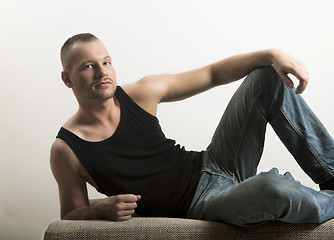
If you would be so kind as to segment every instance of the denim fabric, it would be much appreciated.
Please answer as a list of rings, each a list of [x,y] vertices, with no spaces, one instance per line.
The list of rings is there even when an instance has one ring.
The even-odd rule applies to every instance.
[[[268,121],[283,143],[294,157],[302,169],[318,184],[326,181],[334,176],[334,141],[322,124],[305,102],[300,95],[295,95],[295,89],[288,88],[273,68],[273,66],[254,69],[245,79],[230,101],[215,132],[211,143],[205,152],[201,176],[195,195],[188,213],[188,218],[202,219],[220,221],[240,226],[250,226],[260,224],[270,220],[276,220],[293,223],[323,222],[334,217],[334,190],[318,191],[304,186],[294,179],[289,172],[281,175],[275,167],[268,172],[255,175],[263,150],[266,127]]]

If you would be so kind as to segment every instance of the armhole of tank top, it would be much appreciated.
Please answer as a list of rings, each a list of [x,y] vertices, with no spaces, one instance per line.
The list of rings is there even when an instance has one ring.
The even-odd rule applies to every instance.
[[[103,187],[98,180],[98,179],[95,175],[94,171],[91,170],[92,166],[90,165],[89,161],[85,161],[83,157],[83,160],[78,154],[75,146],[73,145],[75,144],[71,144],[71,139],[69,138],[73,138],[75,140],[73,141],[78,141],[82,143],[83,144],[85,144],[85,140],[82,139],[70,131],[63,127],[61,127],[61,129],[58,134],[57,137],[58,138],[65,142],[74,154],[78,160],[82,165],[89,175],[94,181],[97,186],[96,190],[102,193],[101,190]]]

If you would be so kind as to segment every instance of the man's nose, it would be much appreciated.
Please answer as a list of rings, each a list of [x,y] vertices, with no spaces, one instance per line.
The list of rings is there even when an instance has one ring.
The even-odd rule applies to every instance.
[[[99,78],[104,77],[108,75],[108,73],[104,67],[103,66],[99,66],[97,70],[96,76]]]

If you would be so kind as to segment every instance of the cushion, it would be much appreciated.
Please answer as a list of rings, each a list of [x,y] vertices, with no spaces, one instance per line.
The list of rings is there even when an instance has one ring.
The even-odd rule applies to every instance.
[[[334,219],[322,224],[291,224],[279,222],[271,222],[255,227],[246,228],[238,227],[222,223],[201,220],[168,218],[149,218],[135,217],[129,221],[121,222],[117,222],[102,220],[86,220],[82,221],[76,220],[59,220],[50,224],[45,233],[44,240],[48,240],[65,239],[69,240],[74,239],[135,239],[196,239],[200,240],[211,239],[227,239],[232,240],[236,239],[259,240],[263,239],[267,240],[284,239],[302,240],[313,239],[334,239]]]

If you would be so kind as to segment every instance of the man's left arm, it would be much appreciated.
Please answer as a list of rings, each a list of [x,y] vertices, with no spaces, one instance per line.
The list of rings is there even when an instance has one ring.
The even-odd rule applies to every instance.
[[[292,89],[293,83],[287,74],[292,74],[299,80],[299,84],[295,93],[302,93],[305,89],[309,78],[308,73],[304,64],[286,53],[277,49],[266,50],[243,54],[230,57],[204,67],[190,71],[177,74],[168,74],[152,75],[145,77],[134,84],[126,86],[126,90],[137,103],[150,113],[154,115],[156,114],[157,105],[161,102],[167,102],[181,100],[202,92],[214,87],[232,82],[240,79],[247,75],[252,70],[258,67],[267,66],[273,64],[275,69],[287,85]]]
[[[253,69],[258,67],[265,66],[273,64],[276,71],[288,86],[291,88],[293,87],[293,83],[288,74],[292,74],[299,79],[300,83],[297,89],[297,93],[301,93],[305,90],[309,77],[308,73],[304,64],[286,53],[277,49],[271,49],[267,50],[250,53],[234,56],[223,60],[212,65],[212,80],[215,85],[219,85],[229,83],[240,79],[249,73]]]
[[[157,77],[157,83],[161,82],[162,89],[161,102],[180,100],[204,91],[213,87],[229,83],[240,79],[247,75],[252,70],[257,67],[266,66],[273,64],[276,71],[290,88],[293,88],[293,83],[288,74],[294,75],[299,81],[299,85],[297,88],[296,93],[302,93],[305,89],[309,78],[308,73],[304,64],[286,53],[277,49],[269,49],[250,53],[242,54],[230,57],[202,68],[174,75],[162,75],[159,81]]]

